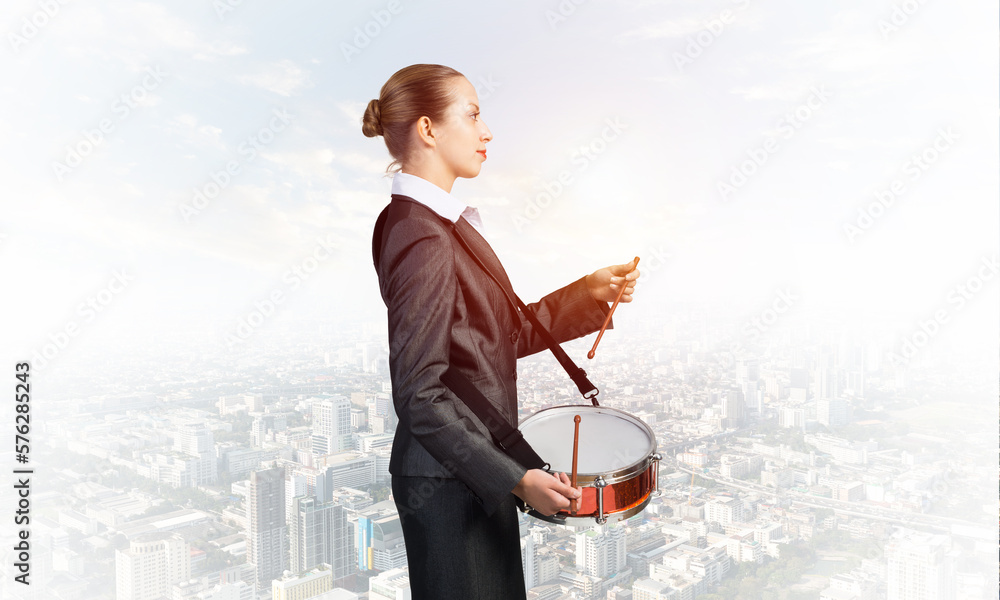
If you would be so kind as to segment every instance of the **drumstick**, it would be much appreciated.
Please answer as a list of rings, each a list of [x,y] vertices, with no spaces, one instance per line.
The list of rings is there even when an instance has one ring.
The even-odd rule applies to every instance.
[[[627,281],[623,283],[623,284],[599,332],[591,350],[587,354],[588,359],[593,359],[595,355],[596,349],[606,329],[609,324],[613,314],[620,301],[627,286]],[[634,268],[637,267],[639,261],[639,257],[635,257],[634,262]]]
[[[574,415],[574,421],[575,425],[574,436],[572,460],[571,487],[576,488],[577,484],[578,458],[579,426],[582,418],[578,415]],[[575,503],[571,502],[571,513],[576,515],[577,509],[572,505]],[[578,507],[578,502],[576,504]]]

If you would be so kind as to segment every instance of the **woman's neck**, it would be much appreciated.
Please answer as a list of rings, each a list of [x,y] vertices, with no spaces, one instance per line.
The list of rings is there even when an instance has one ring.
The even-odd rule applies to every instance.
[[[457,176],[447,172],[442,165],[435,165],[429,162],[424,162],[416,164],[408,163],[401,166],[401,172],[419,177],[439,187],[450,194]]]

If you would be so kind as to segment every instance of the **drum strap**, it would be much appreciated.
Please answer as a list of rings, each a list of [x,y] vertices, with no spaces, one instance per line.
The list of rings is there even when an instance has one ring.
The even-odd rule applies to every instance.
[[[521,300],[517,295],[513,294],[517,307],[532,325],[532,330],[538,334],[577,387],[583,397],[591,401],[594,406],[599,406],[597,399],[600,390],[588,379],[587,374],[582,368],[578,367],[555,340],[547,328],[543,326],[536,316]],[[452,223],[452,231],[464,249],[487,274],[494,277],[491,271],[471,247],[456,226]]]
[[[496,444],[507,454],[527,469],[549,469],[549,464],[542,460],[524,438],[519,430],[511,425],[486,397],[474,386],[468,378],[454,369],[450,368],[441,376],[441,381],[457,395],[476,415],[490,431]]]
[[[599,390],[589,379],[585,370],[577,366],[554,339],[551,334],[540,322],[531,310],[515,295],[516,300],[519,308],[533,326],[533,330],[537,332],[578,388],[583,397],[591,401],[594,406],[599,406],[597,399]]]

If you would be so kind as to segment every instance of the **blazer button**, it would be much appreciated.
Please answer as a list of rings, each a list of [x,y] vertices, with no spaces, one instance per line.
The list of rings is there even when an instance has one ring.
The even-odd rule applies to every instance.
[[[510,335],[510,339],[511,343],[516,344],[518,340],[519,335],[518,331],[514,330]]]

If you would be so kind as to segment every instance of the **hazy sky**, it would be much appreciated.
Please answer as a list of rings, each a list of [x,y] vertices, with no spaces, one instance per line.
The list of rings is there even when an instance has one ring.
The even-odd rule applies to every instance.
[[[362,109],[395,70],[418,61],[447,64],[464,73],[479,90],[483,118],[495,134],[480,177],[457,182],[453,192],[483,212],[487,233],[521,295],[532,299],[598,267],[642,256],[645,277],[631,310],[656,316],[678,301],[720,303],[739,313],[757,315],[788,289],[801,316],[841,307],[851,316],[888,314],[904,334],[944,310],[944,330],[973,332],[995,350],[998,288],[997,4],[867,0],[838,2],[556,1],[511,3],[239,1],[57,3],[5,2],[0,67],[2,211],[0,251],[6,353],[29,354],[71,326],[70,338],[111,345],[125,332],[141,336],[193,326],[221,346],[245,318],[278,297],[261,330],[300,316],[383,318],[370,253],[371,226],[388,199],[385,144],[360,134]]]

